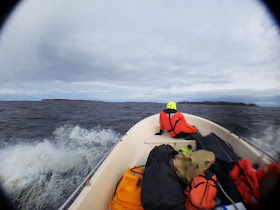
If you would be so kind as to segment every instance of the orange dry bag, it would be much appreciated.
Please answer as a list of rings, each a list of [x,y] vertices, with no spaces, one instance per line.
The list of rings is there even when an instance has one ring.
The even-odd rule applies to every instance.
[[[191,182],[185,190],[186,197],[185,198],[185,209],[188,210],[194,210],[203,209],[207,210],[214,209],[215,205],[215,199],[217,191],[217,189],[216,185],[217,179],[215,174],[209,171],[207,171],[202,174],[193,178]]]
[[[141,193],[141,189],[144,171],[142,168],[137,167],[130,169],[129,167],[117,184],[116,187],[113,200],[110,205],[111,210],[122,210],[126,209],[137,210],[143,210],[140,197]]]

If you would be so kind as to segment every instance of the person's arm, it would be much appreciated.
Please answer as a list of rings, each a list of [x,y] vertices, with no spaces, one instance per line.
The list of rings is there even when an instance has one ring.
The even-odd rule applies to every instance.
[[[179,119],[183,121],[185,123],[187,123],[185,118],[183,114],[180,112],[179,113]]]
[[[186,120],[183,114],[181,112],[180,114],[180,118],[186,125],[189,130],[190,128],[190,132],[188,133],[196,133],[198,131],[196,127],[186,122]]]

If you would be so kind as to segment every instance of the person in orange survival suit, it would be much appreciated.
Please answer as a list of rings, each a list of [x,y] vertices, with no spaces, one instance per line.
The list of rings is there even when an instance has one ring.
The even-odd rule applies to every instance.
[[[160,132],[159,132],[154,135],[162,135],[162,134],[165,128],[168,132],[172,138],[181,138],[190,139],[194,136],[191,135],[194,134],[198,132],[197,128],[187,123],[185,118],[184,118],[183,114],[176,110],[176,103],[172,101],[167,103],[166,109],[161,112],[159,121],[160,125]]]

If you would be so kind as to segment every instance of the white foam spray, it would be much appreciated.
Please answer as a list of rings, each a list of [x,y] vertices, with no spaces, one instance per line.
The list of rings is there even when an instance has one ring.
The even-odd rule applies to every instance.
[[[34,144],[23,143],[11,146],[0,151],[0,180],[2,185],[13,201],[17,204],[19,208],[24,209],[58,208],[62,203],[80,183],[88,173],[106,153],[122,136],[111,129],[102,129],[98,127],[90,130],[84,129],[78,126],[63,126],[55,129],[53,139],[44,139],[42,142]]]
[[[279,127],[271,126],[262,131],[262,132],[259,136],[255,137],[249,137],[248,139],[252,144],[266,153],[275,159],[279,161],[280,161],[280,143],[279,139],[280,133],[280,129]]]

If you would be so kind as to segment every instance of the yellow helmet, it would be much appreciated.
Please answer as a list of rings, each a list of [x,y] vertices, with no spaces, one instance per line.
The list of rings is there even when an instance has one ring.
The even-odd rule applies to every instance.
[[[176,110],[176,103],[172,101],[170,101],[169,103],[168,101],[166,108],[168,109],[172,109]]]

